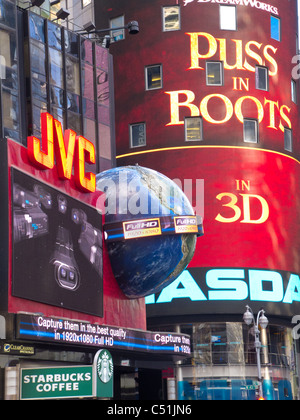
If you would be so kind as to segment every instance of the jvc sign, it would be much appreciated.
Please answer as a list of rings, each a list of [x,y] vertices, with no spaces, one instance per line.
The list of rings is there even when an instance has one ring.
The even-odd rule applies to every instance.
[[[85,174],[85,163],[95,164],[96,160],[95,153],[95,148],[93,144],[82,136],[77,136],[75,132],[69,129],[63,134],[61,123],[57,120],[47,113],[41,113],[41,140],[33,136],[28,137],[27,141],[28,151],[28,157],[32,164],[43,170],[52,169],[55,165],[55,158],[59,178],[65,180],[71,180],[73,168],[75,172],[73,176],[75,184],[79,189],[85,192],[94,192],[96,187],[95,180],[95,176],[92,172]]]

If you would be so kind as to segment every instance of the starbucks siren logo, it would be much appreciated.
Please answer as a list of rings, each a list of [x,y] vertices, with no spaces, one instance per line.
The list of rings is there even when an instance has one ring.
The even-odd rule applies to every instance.
[[[102,350],[99,355],[98,357],[97,366],[97,372],[100,380],[104,383],[108,383],[111,379],[113,376],[113,363],[111,355],[106,350]]]

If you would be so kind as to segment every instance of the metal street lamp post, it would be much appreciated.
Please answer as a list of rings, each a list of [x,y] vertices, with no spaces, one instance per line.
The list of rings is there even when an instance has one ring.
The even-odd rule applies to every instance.
[[[261,343],[259,337],[260,332],[259,330],[259,326],[264,329],[266,328],[268,324],[268,320],[263,309],[258,312],[256,321],[252,310],[247,304],[246,307],[246,311],[243,316],[243,319],[246,324],[250,326],[253,321],[254,326],[255,338],[255,343],[254,343],[256,351],[257,357],[258,380],[259,384],[259,397],[263,399],[262,383],[261,368],[260,351],[261,347]]]

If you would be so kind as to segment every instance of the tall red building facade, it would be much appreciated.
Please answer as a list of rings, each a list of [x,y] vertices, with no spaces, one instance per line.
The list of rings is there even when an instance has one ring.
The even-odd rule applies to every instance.
[[[191,198],[196,212],[204,217],[205,235],[198,244],[195,255],[187,269],[178,279],[159,294],[147,297],[148,324],[152,327],[175,327],[193,334],[193,362],[180,370],[180,397],[202,399],[255,398],[255,391],[249,391],[249,384],[257,380],[254,337],[241,319],[248,304],[256,315],[263,307],[269,320],[269,327],[261,332],[263,347],[262,372],[265,397],[272,399],[297,399],[297,335],[295,331],[295,320],[300,308],[299,211],[300,151],[298,133],[299,100],[297,2],[242,0],[223,1],[207,0],[154,0],[108,1],[104,0],[96,4],[97,28],[111,27],[114,42],[109,49],[114,57],[116,111],[116,145],[118,166],[137,164],[155,169],[178,181],[187,195]],[[133,20],[140,22],[139,36],[132,37],[125,31],[114,29]]]

